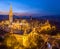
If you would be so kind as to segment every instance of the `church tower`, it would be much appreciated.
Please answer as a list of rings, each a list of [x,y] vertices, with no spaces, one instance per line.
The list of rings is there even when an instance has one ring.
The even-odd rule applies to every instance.
[[[13,21],[13,17],[12,6],[10,6],[9,17],[9,19],[10,25]]]

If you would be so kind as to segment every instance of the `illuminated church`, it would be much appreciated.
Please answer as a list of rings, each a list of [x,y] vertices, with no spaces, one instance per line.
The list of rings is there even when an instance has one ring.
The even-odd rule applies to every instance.
[[[9,17],[9,19],[10,25],[13,21],[13,17],[12,6],[10,6]]]

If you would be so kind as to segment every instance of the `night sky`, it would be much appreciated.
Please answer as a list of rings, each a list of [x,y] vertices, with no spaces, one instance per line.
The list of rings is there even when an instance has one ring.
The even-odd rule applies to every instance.
[[[0,11],[7,11],[8,12],[10,8],[10,3],[12,5],[13,11],[13,12],[24,13],[32,13],[44,15],[60,15],[60,0],[0,0]]]

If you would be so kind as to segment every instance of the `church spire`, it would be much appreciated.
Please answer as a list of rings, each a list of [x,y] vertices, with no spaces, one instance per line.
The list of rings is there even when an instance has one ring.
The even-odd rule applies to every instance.
[[[10,5],[9,17],[9,22],[12,23],[13,21],[13,17],[12,6]]]

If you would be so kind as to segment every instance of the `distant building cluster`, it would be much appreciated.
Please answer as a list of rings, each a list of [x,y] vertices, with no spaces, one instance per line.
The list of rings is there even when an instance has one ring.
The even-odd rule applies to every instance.
[[[7,31],[14,32],[14,29],[16,31],[17,30],[24,30],[22,31],[27,32],[27,30],[33,30],[34,27],[36,30],[36,27],[39,32],[43,30],[48,30],[56,27],[54,26],[51,27],[51,26],[48,20],[43,24],[41,23],[38,22],[40,21],[35,21],[37,22],[33,21],[32,16],[30,22],[25,19],[18,21],[20,20],[15,21],[17,22],[13,21],[13,17],[12,6],[10,8],[9,16],[9,20],[7,20],[0,22],[0,24],[1,28],[2,28]],[[39,24],[38,25],[38,23],[39,23]],[[19,31],[17,31],[17,32],[18,32]]]
[[[12,12],[12,6],[10,7],[10,12],[9,12],[9,20],[2,21],[0,22],[0,29],[5,31],[8,32],[7,34],[5,34],[5,40],[4,41],[5,43],[4,44],[7,45],[8,47],[13,47],[14,46],[14,48],[13,49],[22,49],[22,48],[25,49],[25,48],[30,48],[30,49],[36,47],[37,49],[39,48],[42,47],[41,45],[45,44],[44,42],[48,42],[48,40],[51,36],[46,34],[41,34],[41,31],[43,33],[42,31],[51,31],[53,28],[55,31],[56,27],[51,25],[47,19],[46,22],[43,23],[37,20],[34,20],[32,19],[32,16],[30,20],[23,19],[19,20],[17,19],[16,21],[13,21],[13,12]],[[55,36],[52,36],[56,38]],[[59,38],[60,36],[58,36]],[[40,47],[38,47],[39,45]],[[10,33],[8,34],[8,33]],[[16,33],[18,33],[16,34]],[[21,35],[21,34],[23,34]],[[17,44],[19,44],[17,45]],[[19,34],[18,34],[19,33]],[[16,44],[16,45],[15,45]],[[38,48],[37,47],[38,47]]]

